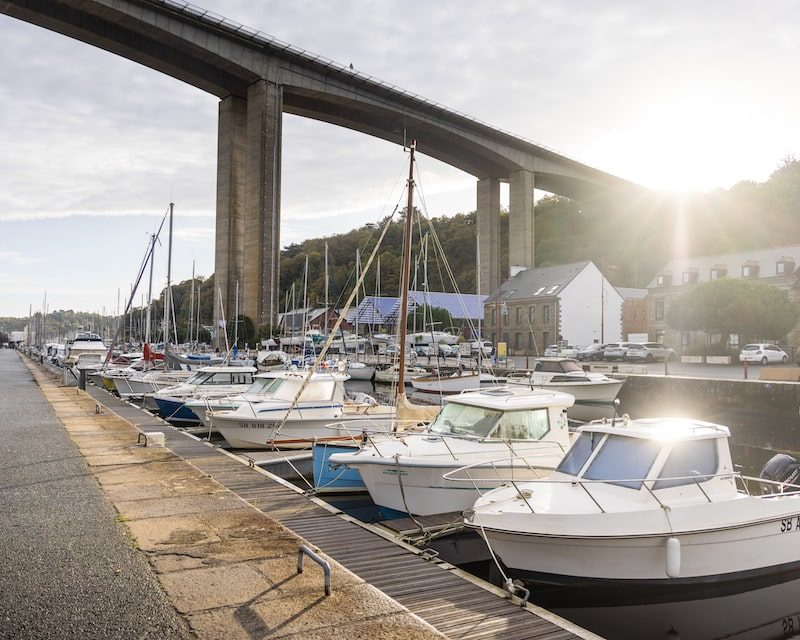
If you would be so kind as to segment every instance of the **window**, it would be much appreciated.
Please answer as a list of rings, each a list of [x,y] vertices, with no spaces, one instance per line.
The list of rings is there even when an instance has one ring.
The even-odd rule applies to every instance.
[[[496,308],[493,307],[491,310],[491,322],[492,324],[496,324],[497,319]]]
[[[687,347],[690,345],[691,339],[691,334],[688,332],[683,332],[681,335],[681,343],[683,347]]]
[[[517,307],[516,308],[516,323],[521,325],[522,321],[522,312],[523,310],[521,306]]]
[[[546,324],[550,323],[550,306],[546,304],[543,308],[543,322]],[[545,340],[546,343],[549,340]]]
[[[450,402],[444,406],[429,428],[430,432],[445,434],[458,434],[485,437],[493,430],[501,412],[496,410],[466,405],[454,402]]]
[[[533,324],[535,312],[535,306],[530,306],[528,312],[528,321]]]
[[[558,289],[561,286],[559,285],[552,285],[547,291],[547,295],[551,295],[555,293]]]
[[[548,344],[550,341],[550,332],[545,330],[542,334],[542,344]]]
[[[529,353],[533,353],[534,349],[534,338],[532,333],[528,333],[528,351]]]
[[[778,262],[776,265],[776,273],[779,274],[784,274],[786,271],[786,263],[784,262]]]
[[[555,471],[571,475],[577,476],[591,455],[600,444],[604,436],[595,432],[585,432],[580,434]]]
[[[658,287],[665,286],[670,286],[672,278],[670,274],[661,274],[657,276],[656,282]]]
[[[759,266],[752,264],[746,264],[742,266],[742,277],[758,277],[759,273]]]
[[[717,472],[718,465],[716,439],[711,439],[700,440],[676,443],[659,475],[659,479],[653,486],[654,490],[693,484],[707,480]]]
[[[537,409],[522,411],[508,411],[503,413],[490,437],[502,439],[519,440],[539,440],[548,433],[550,429],[547,409]]]
[[[533,295],[536,296],[541,295],[541,294],[546,288],[547,287],[543,286],[541,287],[540,287],[535,291]]]
[[[647,475],[661,448],[660,443],[652,440],[614,435],[609,435],[600,450],[591,462],[583,475],[584,479],[605,481],[615,485],[635,489],[641,489],[642,481]]]
[[[520,333],[515,333],[515,350],[520,351],[522,348],[522,334]]]
[[[717,267],[710,270],[710,280],[714,280],[726,277],[727,273],[727,269],[719,267]]]
[[[682,280],[683,284],[692,284],[697,283],[698,279],[698,273],[695,271],[687,271],[682,274]]]
[[[665,304],[664,299],[660,298],[656,298],[654,301],[655,309],[655,321],[663,321],[665,318]]]

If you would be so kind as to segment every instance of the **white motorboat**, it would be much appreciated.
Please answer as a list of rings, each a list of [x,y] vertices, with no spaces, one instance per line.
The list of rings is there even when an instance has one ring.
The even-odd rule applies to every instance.
[[[272,396],[257,402],[243,402],[235,410],[211,412],[208,420],[233,448],[263,449],[274,448],[307,448],[315,441],[348,437],[348,428],[327,428],[332,423],[345,420],[358,434],[357,421],[361,420],[372,429],[384,430],[390,428],[395,415],[395,407],[377,405],[373,400],[359,402],[348,399],[343,384],[350,376],[334,371],[325,372],[277,370],[268,373],[282,383],[273,389]]]
[[[423,433],[404,433],[399,438],[371,440],[357,452],[333,454],[329,462],[358,470],[374,502],[381,507],[417,515],[429,515],[459,511],[471,507],[481,493],[510,478],[521,480],[548,474],[559,462],[571,443],[565,411],[575,402],[570,395],[546,390],[508,387],[469,392],[452,397]],[[444,480],[444,474],[470,464],[478,465],[475,473],[485,479],[480,482]],[[509,461],[496,464],[490,462],[504,457]],[[494,476],[490,481],[484,478],[490,473]],[[526,460],[514,456],[530,456]]]
[[[467,371],[460,370],[448,375],[430,375],[411,378],[411,384],[416,390],[428,393],[443,394],[449,394],[460,393],[466,390],[477,389],[485,385],[503,385],[507,382],[505,378],[495,376],[487,372]]]
[[[108,350],[102,339],[98,334],[90,332],[78,332],[72,342],[68,344],[68,351],[67,356],[64,361],[66,365],[77,365],[80,356],[85,355],[84,362],[101,362],[105,360],[108,354]]]
[[[245,366],[210,366],[201,368],[183,382],[170,387],[166,387],[151,396],[158,407],[162,417],[169,422],[178,425],[196,425],[200,423],[198,416],[184,406],[187,401],[194,398],[212,398],[236,395],[244,393],[252,384],[256,368]]]
[[[508,377],[509,384],[518,384],[561,391],[573,395],[578,403],[609,403],[613,402],[625,381],[608,377],[601,373],[585,371],[578,362],[571,358],[545,357],[536,360],[533,370],[529,373],[523,374],[517,373]]]
[[[386,367],[376,370],[375,375],[375,383],[391,384],[397,383],[399,378],[399,363],[392,366]],[[407,366],[405,368],[405,383],[410,385],[413,378],[423,376],[427,376],[428,372],[425,368],[416,366]]]
[[[152,369],[145,371],[137,371],[128,375],[114,376],[114,382],[117,393],[124,398],[141,398],[148,394],[152,395],[158,393],[163,389],[185,382],[198,372],[180,369],[175,370],[167,369]]]
[[[376,367],[362,362],[348,360],[346,363],[345,370],[352,380],[364,380],[369,381],[374,378],[376,371]]]
[[[729,428],[711,423],[680,419],[629,420],[625,415],[621,420],[585,425],[562,462],[550,477],[495,489],[478,498],[471,512],[465,512],[465,525],[480,531],[511,577],[541,583],[606,588],[628,587],[666,594],[673,592],[683,596],[693,587],[717,588],[777,573],[796,572],[800,566],[800,486],[785,484],[798,476],[799,463],[788,456],[775,456],[758,478],[745,477],[735,471],[729,450]]]

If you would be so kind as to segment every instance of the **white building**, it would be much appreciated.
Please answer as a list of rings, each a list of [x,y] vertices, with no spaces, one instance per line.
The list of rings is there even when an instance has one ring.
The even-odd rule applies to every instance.
[[[519,271],[488,297],[485,304],[485,334],[492,342],[505,341],[511,355],[541,355],[548,344],[563,342],[576,346],[583,346],[596,342],[612,342],[622,340],[622,297],[591,260],[577,263]]]

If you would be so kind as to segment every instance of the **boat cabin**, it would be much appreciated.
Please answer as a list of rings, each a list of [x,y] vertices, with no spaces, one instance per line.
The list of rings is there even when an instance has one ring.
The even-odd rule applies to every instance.
[[[552,480],[571,480],[588,481],[585,486],[593,493],[602,486],[642,491],[642,497],[652,499],[649,493],[667,489],[688,488],[692,498],[697,498],[699,484],[703,493],[710,495],[717,493],[729,495],[736,487],[728,441],[730,433],[727,427],[701,421],[678,419],[652,419],[632,420],[624,417],[620,420],[587,425],[579,429],[577,438],[552,476]]]
[[[187,379],[184,384],[191,385],[201,385],[205,386],[224,385],[249,384],[253,383],[253,377],[256,371],[255,367],[217,367],[211,366],[202,368]]]
[[[564,432],[564,445],[569,446],[567,429],[566,410],[574,404],[574,396],[554,391],[533,389],[498,388],[463,393],[450,399],[427,429],[431,434],[466,437],[480,439],[511,440],[538,440],[557,430]]]

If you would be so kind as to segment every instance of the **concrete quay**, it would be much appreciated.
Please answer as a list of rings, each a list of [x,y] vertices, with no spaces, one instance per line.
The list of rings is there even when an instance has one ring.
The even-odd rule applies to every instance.
[[[329,559],[332,565],[332,596],[324,597],[322,569],[307,559],[302,574],[297,575],[297,549],[303,540],[164,447],[142,447],[137,428],[106,410],[85,392],[60,386],[34,364],[19,361],[14,351],[0,350],[2,473],[0,569],[0,638],[263,638],[400,638],[425,640],[446,637],[380,591]]]
[[[85,393],[73,387],[63,387],[40,365],[18,359],[13,352],[0,350],[0,395],[10,380],[27,378],[29,396],[53,407],[51,429],[58,431],[107,511],[130,556],[138,557],[140,575],[150,578],[150,590],[160,597],[164,614],[171,614],[174,628],[152,630],[144,623],[111,633],[96,631],[94,621],[117,621],[117,600],[104,609],[100,601],[114,586],[87,594],[76,633],[62,633],[62,626],[52,626],[46,613],[41,617],[39,634],[0,633],[0,638],[101,638],[370,638],[537,639],[598,638],[590,633],[538,607],[504,599],[502,591],[367,526],[299,492],[295,487],[169,425],[91,385]],[[20,615],[16,584],[24,571],[0,576],[9,588],[0,599],[0,610],[10,628],[22,629],[34,615]],[[302,542],[309,545],[332,565],[332,596],[324,596],[322,569],[307,559],[304,573],[297,575],[297,549]],[[77,586],[91,579],[64,562],[53,568],[53,575],[68,573]],[[163,431],[166,447],[143,446],[141,439]],[[99,531],[82,546],[90,557],[106,532]],[[34,550],[47,545],[47,528],[28,545]],[[25,492],[9,519],[23,520]],[[40,579],[38,598],[49,599],[46,576]],[[26,533],[16,524],[11,536],[22,537]],[[71,496],[72,503],[84,501],[81,491]],[[40,434],[39,422],[32,422],[32,431]],[[35,456],[27,464],[36,468]],[[63,508],[64,500],[50,509]],[[6,420],[0,413],[0,430]]]

